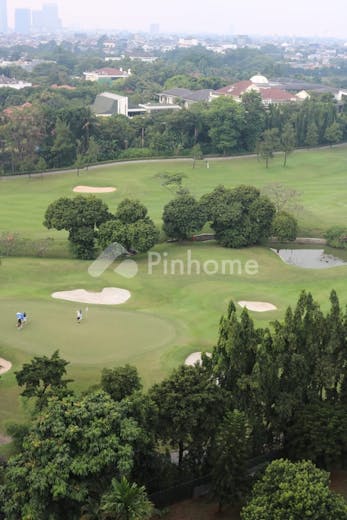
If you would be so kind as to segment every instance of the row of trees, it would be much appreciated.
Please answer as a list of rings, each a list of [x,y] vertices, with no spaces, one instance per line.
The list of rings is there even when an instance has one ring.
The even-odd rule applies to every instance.
[[[201,365],[179,367],[169,377],[144,392],[136,368],[128,366],[104,369],[99,383],[80,395],[73,393],[66,378],[67,363],[56,352],[50,357],[36,357],[15,374],[23,396],[33,401],[33,415],[28,425],[12,425],[9,430],[15,440],[16,451],[0,474],[0,510],[7,520],[22,518],[45,520],[105,518],[123,520],[146,520],[152,512],[143,485],[149,493],[184,479],[210,475],[212,493],[222,507],[241,502],[249,495],[248,459],[277,447],[293,461],[307,459],[312,462],[294,464],[285,460],[273,462],[256,486],[242,513],[244,520],[266,520],[309,517],[318,520],[347,518],[347,504],[328,490],[328,474],[315,468],[313,462],[325,469],[347,460],[346,393],[347,314],[341,310],[335,291],[330,296],[331,308],[325,315],[310,294],[302,293],[295,308],[288,308],[283,322],[274,322],[272,329],[257,329],[245,309],[239,317],[232,301],[220,323],[219,338],[211,358],[204,356]],[[169,450],[178,450],[178,463],[171,463]]]
[[[203,196],[198,201],[180,186],[179,195],[168,203],[163,209],[163,229],[167,237],[178,240],[191,239],[193,234],[200,231],[207,223],[215,233],[216,239],[222,246],[236,248],[254,245],[274,234],[281,240],[292,240],[296,238],[297,224],[295,218],[283,211],[276,213],[276,207],[267,196],[263,195],[253,186],[242,186],[232,189],[219,186],[212,192]],[[92,195],[88,196],[79,195],[72,199],[62,197],[50,204],[46,210],[44,224],[48,229],[67,230],[72,251],[78,259],[93,259],[98,251],[104,250],[114,243],[121,244],[124,251],[144,253],[151,249],[159,241],[159,231],[148,215],[147,208],[137,200],[125,199],[118,205],[115,215],[111,213],[106,204]]]
[[[210,103],[197,103],[187,110],[149,115],[130,119],[124,116],[96,119],[86,104],[90,104],[98,89],[93,87],[93,97],[83,91],[80,98],[74,90],[67,101],[61,92],[57,94],[51,91],[44,92],[31,106],[11,110],[2,114],[0,129],[0,158],[3,171],[7,173],[19,171],[41,171],[47,168],[58,168],[74,165],[78,168],[98,161],[161,155],[185,155],[197,158],[205,154],[226,154],[250,152],[258,152],[268,165],[274,151],[281,150],[285,153],[284,166],[288,155],[295,147],[337,143],[347,138],[347,115],[338,112],[336,103],[330,98],[315,98],[299,104],[275,105],[265,108],[258,93],[250,92],[245,94],[241,104],[226,97],[216,99]]]
[[[283,210],[276,211],[276,206],[269,198],[254,187],[242,185],[233,189],[228,189],[223,186],[219,186],[209,194],[204,194],[198,202],[191,194],[182,192],[164,207],[163,216],[163,229],[168,237],[180,240],[190,239],[194,233],[200,232],[207,222],[214,232],[217,242],[226,247],[238,248],[258,244],[271,235],[275,236],[280,240],[295,240],[297,231],[297,223],[295,218]]]
[[[50,204],[46,210],[44,224],[49,229],[65,230],[69,233],[68,238],[73,254],[79,259],[90,259],[94,258],[98,249],[104,249],[115,242],[122,245],[124,251],[145,252],[152,248],[159,238],[159,233],[153,222],[147,214],[147,208],[137,200],[124,199],[118,206],[115,214],[111,213],[105,203],[93,196],[84,196],[80,195],[71,199],[63,197]]]

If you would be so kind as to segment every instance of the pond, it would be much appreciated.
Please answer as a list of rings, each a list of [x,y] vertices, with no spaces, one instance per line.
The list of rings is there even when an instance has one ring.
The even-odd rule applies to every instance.
[[[347,265],[346,251],[338,251],[327,248],[321,249],[311,248],[277,249],[271,248],[271,250],[281,258],[287,264],[309,269],[322,269],[340,266],[343,265]],[[336,256],[337,253],[340,256]]]

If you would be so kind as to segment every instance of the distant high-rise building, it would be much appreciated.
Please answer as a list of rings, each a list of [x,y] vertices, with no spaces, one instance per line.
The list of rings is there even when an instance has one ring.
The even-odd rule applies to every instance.
[[[160,27],[158,23],[154,23],[150,25],[150,34],[154,35],[159,34],[160,28]]]
[[[22,8],[17,8],[19,9],[15,9],[15,32],[18,34],[29,34],[31,29],[31,11],[30,9]]]
[[[35,32],[57,32],[61,27],[61,22],[59,18],[58,9],[57,4],[53,3],[47,3],[43,5],[42,10],[37,10],[33,11],[32,18],[32,30]]]
[[[5,0],[0,0],[0,33],[7,33],[8,29],[7,14],[7,1]]]
[[[43,23],[42,10],[33,10],[32,13],[32,31],[37,32],[39,32],[43,30]]]
[[[54,3],[48,3],[43,5],[42,9],[42,13],[43,23],[45,29],[50,32],[55,32],[61,28],[61,24],[58,13],[58,5]]]

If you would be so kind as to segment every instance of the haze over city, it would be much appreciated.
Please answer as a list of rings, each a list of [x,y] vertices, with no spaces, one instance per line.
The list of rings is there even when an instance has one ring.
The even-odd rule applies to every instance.
[[[226,0],[205,0],[203,4],[195,0],[188,3],[183,0],[176,0],[175,4],[170,5],[153,0],[142,1],[136,0],[120,5],[111,0],[100,0],[96,3],[87,3],[81,0],[58,0],[59,12],[64,27],[78,28],[82,30],[99,29],[148,30],[150,24],[158,23],[162,32],[215,33],[222,33],[272,34],[347,38],[347,29],[345,23],[347,15],[347,3],[343,0],[333,0],[328,3],[324,2],[293,0],[283,10],[275,0],[251,0],[246,3],[237,3]],[[19,8],[39,9],[44,2],[40,0],[7,0],[9,25],[13,28],[14,9]]]

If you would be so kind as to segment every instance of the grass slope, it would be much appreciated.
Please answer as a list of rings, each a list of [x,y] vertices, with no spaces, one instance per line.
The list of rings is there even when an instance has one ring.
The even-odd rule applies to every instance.
[[[344,225],[347,205],[347,184],[346,179],[347,157],[347,147],[320,150],[296,152],[290,156],[286,168],[282,168],[282,159],[279,155],[270,164],[269,170],[255,158],[245,158],[226,160],[211,160],[209,169],[204,168],[202,163],[193,170],[191,161],[178,161],[120,164],[83,171],[79,177],[73,172],[41,177],[5,179],[0,180],[0,218],[2,230],[19,233],[23,236],[34,238],[52,237],[63,239],[64,233],[45,229],[42,225],[44,212],[50,202],[61,196],[73,196],[72,188],[79,184],[94,186],[117,186],[117,192],[108,194],[98,195],[109,204],[111,211],[115,209],[120,200],[126,197],[139,198],[149,209],[150,216],[160,225],[163,206],[174,196],[166,187],[162,186],[158,174],[165,172],[174,173],[182,173],[187,176],[183,183],[196,196],[200,196],[220,184],[232,187],[242,184],[251,184],[260,188],[270,183],[279,182],[299,191],[304,209],[299,217],[301,234],[320,235],[329,227],[336,224]]]
[[[261,247],[238,250],[228,250],[211,243],[185,244],[161,244],[155,248],[168,262],[166,275],[163,264],[153,268],[153,273],[149,275],[146,254],[137,258],[139,273],[134,279],[125,279],[113,271],[115,264],[98,279],[90,277],[87,270],[90,262],[71,260],[4,258],[0,267],[0,327],[1,333],[0,356],[13,361],[15,370],[34,355],[50,354],[57,348],[70,363],[69,374],[75,381],[75,387],[80,390],[98,381],[102,368],[128,363],[136,365],[147,387],[166,375],[192,352],[198,350],[211,350],[217,338],[219,320],[230,300],[258,300],[273,302],[279,310],[268,313],[250,313],[259,326],[268,326],[270,320],[281,319],[288,304],[294,304],[302,288],[310,290],[326,310],[329,305],[328,299],[331,288],[337,289],[342,304],[347,304],[346,285],[347,265],[325,270],[308,270],[286,265],[270,250]],[[81,288],[97,291],[112,286],[131,290],[132,298],[123,306],[104,306],[88,305],[88,315],[79,326],[75,320],[75,311],[81,304],[52,300],[51,292]],[[6,422],[22,416],[13,371],[0,378],[0,432]],[[187,250],[191,248],[192,260],[197,260],[202,267],[212,260],[221,272],[222,261],[233,259],[240,262],[242,272],[234,274],[197,274],[193,266],[191,275],[187,275]],[[29,317],[29,324],[19,332],[15,325],[15,312],[24,309]],[[257,260],[259,267],[259,273],[253,276],[244,273],[247,260]],[[177,264],[171,271],[171,261],[183,260],[184,273],[180,274]]]

